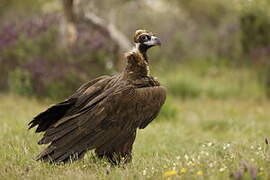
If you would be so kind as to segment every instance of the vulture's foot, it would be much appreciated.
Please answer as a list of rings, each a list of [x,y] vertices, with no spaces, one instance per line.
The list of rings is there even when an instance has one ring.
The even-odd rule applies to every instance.
[[[109,161],[112,165],[121,165],[129,163],[132,161],[132,157],[131,153],[106,153],[102,154],[97,154],[97,157],[101,159],[105,159]]]

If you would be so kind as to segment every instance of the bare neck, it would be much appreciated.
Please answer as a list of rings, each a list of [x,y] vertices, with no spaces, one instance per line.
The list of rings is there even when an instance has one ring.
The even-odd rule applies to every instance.
[[[135,49],[136,48],[139,53],[141,53],[145,61],[148,62],[148,58],[147,53],[148,47],[142,44],[138,44],[137,42]]]

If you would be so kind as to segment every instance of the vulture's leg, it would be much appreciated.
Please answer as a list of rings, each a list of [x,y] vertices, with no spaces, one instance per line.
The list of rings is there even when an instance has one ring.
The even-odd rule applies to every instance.
[[[122,137],[121,139],[115,142],[112,142],[111,147],[108,148],[110,149],[104,149],[104,146],[101,147],[96,149],[95,152],[98,158],[104,158],[114,165],[123,164],[124,164],[128,163],[132,161],[132,148],[136,135],[136,131],[135,131],[126,136]],[[126,141],[119,144],[123,139]]]

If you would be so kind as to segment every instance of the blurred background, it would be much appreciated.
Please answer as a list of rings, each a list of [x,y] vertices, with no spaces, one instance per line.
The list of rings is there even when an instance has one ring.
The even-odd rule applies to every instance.
[[[131,49],[133,35],[136,29],[146,29],[153,32],[162,39],[163,44],[162,48],[154,48],[150,50],[151,64],[151,73],[159,78],[162,83],[168,88],[169,94],[168,102],[165,108],[167,114],[172,114],[176,111],[171,103],[174,97],[185,99],[201,98],[220,99],[254,99],[258,100],[270,97],[270,1],[266,0],[172,0],[67,0],[1,0],[0,7],[0,92],[60,100],[69,95],[83,83],[95,77],[105,74],[114,74],[120,71],[124,66],[123,53]]]
[[[163,179],[169,175],[168,179],[207,179],[211,180],[244,179],[270,179],[270,149],[269,144],[270,130],[270,0],[0,0],[0,156],[0,179],[78,179]],[[52,166],[34,161],[34,156],[44,148],[35,144],[41,136],[26,130],[27,125],[32,118],[51,104],[62,100],[71,94],[84,83],[98,76],[106,74],[111,75],[121,72],[125,63],[122,55],[132,47],[133,35],[136,29],[146,29],[155,33],[162,41],[162,47],[149,50],[151,76],[157,77],[168,90],[167,98],[159,116],[146,130],[138,132],[134,147],[134,162],[126,168],[110,168],[102,161],[98,161],[90,155],[84,161],[66,166]]]

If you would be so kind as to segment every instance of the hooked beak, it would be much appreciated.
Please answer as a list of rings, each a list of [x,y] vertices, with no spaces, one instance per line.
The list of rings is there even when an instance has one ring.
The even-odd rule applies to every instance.
[[[144,43],[145,44],[148,46],[161,46],[161,41],[158,37],[154,36],[151,36],[151,40]]]
[[[152,35],[151,40],[153,40],[154,44],[154,45],[161,46],[161,40],[157,37],[153,36]]]

